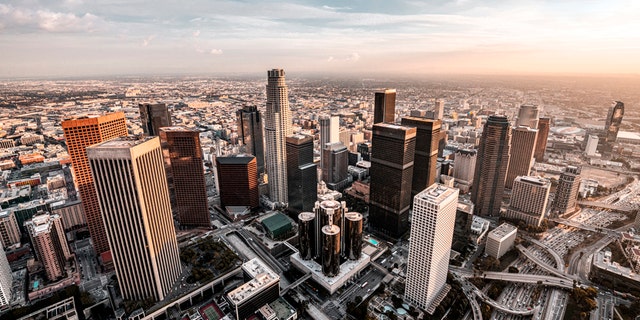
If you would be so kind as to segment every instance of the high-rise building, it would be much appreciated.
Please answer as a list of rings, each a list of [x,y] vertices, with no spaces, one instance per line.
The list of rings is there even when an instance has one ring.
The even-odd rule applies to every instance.
[[[319,117],[318,121],[319,129],[319,148],[321,156],[320,168],[324,170],[324,163],[325,163],[323,150],[325,149],[327,143],[335,143],[340,141],[340,137],[339,116],[335,115],[328,115],[324,114]]]
[[[315,232],[315,219],[316,215],[311,212],[301,212],[298,216],[298,235],[299,249],[300,257],[304,260],[312,260],[317,254],[315,244],[316,239]]]
[[[442,99],[436,99],[435,104],[435,108],[433,114],[433,119],[436,120],[442,120],[444,117],[444,109],[445,101]]]
[[[122,137],[91,146],[86,149],[100,202],[100,207],[107,233],[115,267],[118,283],[124,299],[133,300],[154,299],[158,301],[163,299],[170,291],[182,271],[170,203],[168,187],[164,171],[164,163],[159,137]]]
[[[581,171],[581,167],[571,166],[567,166],[564,171],[560,176],[556,190],[552,207],[552,213],[556,215],[563,215],[574,211],[576,207],[579,188],[581,177],[580,178]]]
[[[488,119],[484,126],[484,130],[481,137],[477,155],[471,199],[475,206],[475,214],[483,216],[498,216],[500,213],[500,207],[503,196],[506,177],[510,157],[511,135],[511,127],[506,116],[492,115]]]
[[[230,206],[245,206],[255,208],[259,207],[259,196],[257,172],[257,162],[254,156],[245,154],[239,154],[216,158],[216,166],[217,170],[221,204],[225,207]]]
[[[287,161],[287,180],[289,193],[288,196],[289,210],[296,213],[307,211],[312,211],[317,198],[317,166],[313,161],[313,137],[299,134],[295,134],[286,138]]]
[[[139,107],[141,126],[145,135],[150,136],[158,136],[160,131],[159,129],[162,127],[170,127],[172,124],[171,120],[171,116],[167,106],[165,103],[139,103]]]
[[[423,309],[427,310],[444,287],[446,282],[458,200],[458,189],[450,188],[438,184],[434,184],[418,194],[414,197],[411,231],[410,235],[411,239],[407,264],[407,271],[405,295],[405,300]]]
[[[86,218],[88,228],[96,253],[101,255],[103,263],[110,263],[111,257],[108,253],[110,249],[103,223],[97,196],[86,153],[86,147],[118,137],[127,136],[127,129],[124,112],[117,112],[111,114],[66,120],[62,122],[62,126],[67,147],[72,162],[73,170]]]
[[[53,281],[66,276],[66,261],[72,257],[68,245],[60,217],[57,215],[46,214],[35,215],[32,219],[25,222],[25,226],[28,231],[37,259],[43,266],[48,279]]]
[[[533,159],[538,130],[522,126],[512,129],[511,146],[510,157],[505,184],[506,188],[512,189],[514,180],[519,176],[529,176],[531,168],[533,164]]]
[[[412,195],[416,195],[436,182],[436,165],[438,154],[438,148],[441,126],[441,120],[436,120],[414,117],[405,117],[401,119],[401,125],[416,128],[416,142],[414,160],[414,169],[412,180]]]
[[[266,140],[266,170],[268,174],[268,178],[270,199],[279,206],[285,207],[288,200],[286,161],[286,137],[292,135],[291,120],[291,112],[289,107],[288,94],[288,88],[285,82],[285,73],[283,69],[273,69],[268,71],[268,82],[266,87],[267,97],[265,130]]]
[[[12,281],[13,281],[11,268],[8,261],[4,248],[0,247],[0,309],[4,309],[11,303],[12,297]]]
[[[537,105],[524,104],[520,106],[516,123],[515,127],[525,126],[534,129],[538,129],[539,119],[539,110]]]
[[[462,192],[468,192],[472,184],[473,184],[474,172],[476,166],[477,152],[475,149],[460,149],[455,152],[453,175],[455,180]]]
[[[409,230],[408,219],[408,212],[411,205],[411,186],[413,177],[414,157],[416,141],[416,128],[383,123],[373,125],[372,148],[370,174],[370,200],[369,225],[374,232],[382,236],[395,239],[399,238]]]
[[[346,212],[344,219],[344,230],[342,230],[343,243],[343,247],[342,251],[345,258],[352,260],[357,260],[361,258],[363,227],[363,215],[357,212]]]
[[[606,132],[605,141],[610,144],[616,141],[624,113],[624,104],[619,101],[614,101],[612,107],[609,109],[606,120],[605,127]]]
[[[340,271],[341,236],[340,231],[342,229],[334,224],[323,226],[321,230],[322,234],[322,252],[321,257],[323,274],[328,277],[335,277]]]
[[[333,143],[327,143],[322,151],[324,164],[323,163],[322,179],[326,184],[329,189],[341,191],[346,187],[349,181],[348,166],[348,149],[340,142]]]
[[[587,139],[587,142],[585,150],[586,155],[591,157],[596,155],[597,153],[597,149],[599,141],[599,137],[596,135],[589,135]]]
[[[529,225],[536,226],[540,226],[543,219],[547,211],[548,205],[548,201],[551,185],[550,181],[541,177],[529,176],[519,176],[514,180],[510,204],[503,217],[523,221]]]
[[[3,248],[7,248],[15,244],[19,244],[21,236],[20,229],[17,222],[16,218],[12,211],[8,210],[0,212],[0,244]]]
[[[548,136],[550,128],[550,118],[539,118],[538,127],[537,126],[538,132],[534,156],[537,162],[542,162],[544,159],[544,154],[546,150]]]
[[[333,200],[316,201],[313,211],[315,215],[315,224],[313,233],[315,237],[313,244],[315,248],[314,252],[320,255],[322,254],[322,228],[331,225],[336,225],[340,230],[344,229],[344,216],[347,211],[346,204],[345,202],[340,202]]]
[[[383,89],[375,92],[374,107],[374,120],[373,124],[382,123],[395,123],[395,109],[396,89]]]
[[[162,127],[159,133],[161,141],[165,145],[168,152],[168,158],[170,163],[169,170],[172,177],[172,187],[175,200],[175,205],[179,222],[181,226],[189,226],[210,228],[210,222],[204,173],[202,149],[201,149],[199,133],[198,131],[180,127]]]
[[[256,106],[245,106],[236,112],[238,123],[238,133],[243,142],[246,147],[246,152],[255,156],[257,161],[258,173],[261,174],[265,172],[264,162],[265,160],[263,131],[263,123],[261,118],[261,114]]]
[[[507,223],[503,223],[488,234],[486,243],[485,252],[488,255],[493,257],[497,259],[501,258],[506,252],[513,248],[514,244],[517,234],[517,228],[514,226]]]

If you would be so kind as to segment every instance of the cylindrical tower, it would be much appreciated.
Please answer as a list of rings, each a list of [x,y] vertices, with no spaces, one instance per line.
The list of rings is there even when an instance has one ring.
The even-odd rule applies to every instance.
[[[327,225],[322,228],[322,271],[325,276],[330,277],[336,276],[340,270],[340,228],[335,225]]]
[[[316,248],[315,254],[319,255],[321,251],[322,242],[321,240],[323,227],[329,225],[334,225],[339,226],[340,230],[344,229],[343,222],[343,215],[347,210],[346,203],[333,200],[325,200],[323,201],[316,201],[314,208],[316,231],[316,240],[315,244]]]
[[[298,217],[299,245],[299,249],[300,257],[304,260],[311,260],[316,256],[315,252],[315,246],[314,244],[315,240],[314,233],[315,235],[314,224],[315,215],[310,212],[301,212]]]
[[[353,260],[357,260],[361,258],[362,241],[363,221],[363,217],[361,213],[355,212],[349,212],[345,214],[345,228],[342,235],[344,239],[344,256],[348,259]]]

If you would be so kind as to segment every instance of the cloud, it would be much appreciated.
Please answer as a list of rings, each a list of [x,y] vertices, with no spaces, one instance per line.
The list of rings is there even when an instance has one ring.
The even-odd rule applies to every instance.
[[[197,30],[192,33],[193,37],[199,37],[199,36],[201,32],[200,30]]]
[[[90,13],[86,13],[83,15],[77,15],[73,13],[56,12],[48,10],[39,10],[35,11],[27,8],[18,8],[11,5],[0,4],[0,19],[5,29],[11,29],[23,32],[30,32],[38,30],[54,33],[75,32],[94,32],[104,21],[99,17]]]
[[[359,53],[355,52],[345,57],[339,58],[335,58],[334,56],[330,56],[327,60],[327,62],[355,62],[359,61],[361,57]]]
[[[210,54],[215,55],[221,55],[223,54],[223,50],[221,49],[211,49],[210,52]]]
[[[143,44],[141,44],[145,47],[147,47],[156,36],[157,35],[152,35],[143,40]]]

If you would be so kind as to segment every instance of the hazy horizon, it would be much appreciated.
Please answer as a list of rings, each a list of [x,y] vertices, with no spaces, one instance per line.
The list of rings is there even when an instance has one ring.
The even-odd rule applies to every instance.
[[[3,57],[0,63],[0,78],[50,78],[119,76],[261,74],[268,69],[280,67],[292,74],[372,76],[389,74],[421,77],[425,75],[590,75],[640,75],[640,3],[620,0],[605,3],[574,1],[555,2],[551,1],[431,1],[424,3],[417,1],[331,1],[292,0],[270,3],[255,1],[190,1],[185,3],[112,0],[93,2],[81,0],[50,1],[40,0],[8,1],[0,5],[0,41],[3,45]]]

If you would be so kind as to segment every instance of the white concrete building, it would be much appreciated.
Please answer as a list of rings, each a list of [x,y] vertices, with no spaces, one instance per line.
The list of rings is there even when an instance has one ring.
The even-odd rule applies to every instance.
[[[12,272],[8,261],[4,249],[0,247],[0,308],[4,308],[6,306],[10,304],[12,295],[12,283],[13,279],[12,276]]]
[[[598,136],[594,135],[589,135],[587,139],[587,142],[585,150],[586,155],[590,157],[598,155],[597,154],[597,148],[599,139]]]
[[[515,241],[517,233],[517,228],[514,226],[507,223],[504,223],[491,231],[488,235],[485,249],[485,253],[488,255],[498,259],[501,257],[514,246]]]

